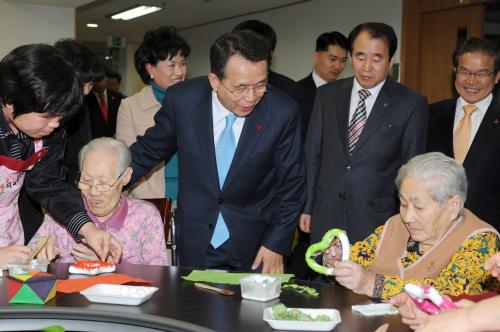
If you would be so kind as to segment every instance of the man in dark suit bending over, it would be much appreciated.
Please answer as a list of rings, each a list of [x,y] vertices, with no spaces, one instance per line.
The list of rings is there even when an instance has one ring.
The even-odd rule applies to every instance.
[[[479,217],[500,230],[500,178],[497,173],[500,166],[500,100],[491,93],[500,78],[500,53],[498,47],[492,42],[477,38],[472,38],[459,45],[453,56],[453,63],[455,71],[455,87],[460,97],[442,101],[429,106],[429,131],[427,145],[427,151],[439,151],[455,159],[463,165],[466,171],[468,180],[468,191],[465,206]]]
[[[398,206],[394,182],[397,171],[401,165],[416,155],[424,152],[428,117],[426,98],[387,77],[393,63],[397,45],[397,39],[393,28],[383,23],[364,23],[354,28],[349,35],[350,55],[354,77],[331,82],[318,89],[310,123],[306,143],[307,185],[307,202],[299,225],[304,232],[312,231],[311,242],[317,242],[328,229],[336,227],[346,230],[352,243],[364,238],[396,212]]]
[[[283,272],[283,256],[289,254],[292,238],[304,199],[305,170],[301,146],[299,106],[283,93],[267,84],[267,76],[270,53],[268,45],[261,36],[249,31],[241,31],[221,36],[212,46],[210,52],[211,73],[206,77],[195,78],[170,88],[168,95],[155,118],[155,126],[151,128],[131,146],[134,173],[133,180],[137,180],[159,162],[169,158],[177,148],[179,161],[179,185],[178,208],[176,213],[177,239],[180,264],[186,266],[240,270],[262,269],[262,272]]]

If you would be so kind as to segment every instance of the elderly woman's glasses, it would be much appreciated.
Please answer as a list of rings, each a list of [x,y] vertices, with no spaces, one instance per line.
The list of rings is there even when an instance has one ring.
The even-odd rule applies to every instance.
[[[269,88],[269,84],[266,82],[262,82],[252,86],[250,85],[242,85],[237,87],[233,89],[231,89],[222,82],[222,79],[218,81],[233,95],[238,98],[245,96],[243,95],[248,95],[252,89],[254,93],[258,95],[262,95],[267,92]]]
[[[100,192],[107,192],[111,190],[122,176],[124,174],[125,170],[117,177],[117,179],[111,184],[96,184],[94,185],[84,182],[81,181],[80,176],[77,178],[76,183],[77,188],[83,191],[89,191],[94,186],[96,190]]]

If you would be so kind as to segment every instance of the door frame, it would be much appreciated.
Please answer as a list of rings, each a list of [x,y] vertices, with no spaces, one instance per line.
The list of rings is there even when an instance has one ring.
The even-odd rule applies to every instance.
[[[400,82],[417,91],[419,87],[419,78],[420,52],[421,48],[420,41],[420,31],[421,15],[424,13],[460,7],[464,7],[481,4],[485,4],[496,2],[495,0],[403,0],[403,9],[401,39],[401,50],[400,54],[401,62],[401,71]]]

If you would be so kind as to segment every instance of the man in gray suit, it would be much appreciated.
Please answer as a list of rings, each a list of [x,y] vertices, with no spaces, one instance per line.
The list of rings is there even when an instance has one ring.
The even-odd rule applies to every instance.
[[[426,98],[404,86],[388,78],[397,47],[397,39],[393,28],[383,23],[363,23],[354,28],[349,35],[350,55],[354,77],[332,82],[318,88],[306,141],[307,183],[307,202],[300,220],[301,231],[312,232],[311,241],[316,242],[331,228],[345,229],[352,243],[364,238],[396,212],[398,205],[394,180],[399,167],[414,156],[425,151],[428,115]]]

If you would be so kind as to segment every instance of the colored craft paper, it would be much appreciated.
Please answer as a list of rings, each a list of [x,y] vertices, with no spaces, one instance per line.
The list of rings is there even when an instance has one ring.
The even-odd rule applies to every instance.
[[[223,284],[236,285],[240,285],[240,279],[246,277],[257,274],[255,273],[235,273],[216,271],[210,271],[194,270],[187,276],[182,277],[184,280],[196,282],[206,282]],[[265,274],[269,276],[281,278],[283,283],[288,282],[295,275],[291,274]]]
[[[8,283],[9,303],[38,304],[43,304],[52,299],[55,295],[57,277],[48,273],[42,272],[28,272],[30,273],[12,275],[8,277]]]
[[[109,274],[96,276],[85,278],[71,279],[63,280],[59,280],[57,284],[57,292],[64,293],[68,293],[79,292],[94,285],[99,284],[117,284],[136,283],[146,285],[150,285],[152,282],[144,279],[131,277],[125,274],[116,274],[112,273],[114,274]]]

